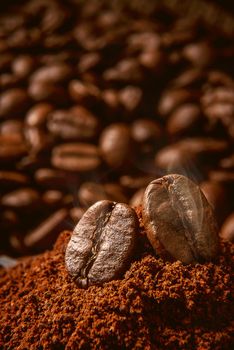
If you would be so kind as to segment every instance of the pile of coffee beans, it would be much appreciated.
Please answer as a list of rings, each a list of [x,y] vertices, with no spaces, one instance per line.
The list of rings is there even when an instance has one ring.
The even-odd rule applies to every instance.
[[[170,10],[160,2],[146,6],[144,12],[123,2],[113,6],[112,2],[100,0],[87,1],[31,0],[18,2],[11,1],[0,14],[0,253],[18,256],[37,253],[51,246],[61,230],[73,228],[87,208],[99,200],[127,203],[133,206],[141,203],[145,189],[149,182],[169,173],[183,174],[200,184],[205,195],[214,208],[223,237],[233,238],[234,159],[233,155],[234,121],[233,39],[210,28],[204,21],[191,20]]]

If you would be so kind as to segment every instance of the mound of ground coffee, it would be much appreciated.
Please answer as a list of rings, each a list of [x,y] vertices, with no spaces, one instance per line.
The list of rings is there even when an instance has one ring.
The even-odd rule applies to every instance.
[[[167,261],[155,255],[146,237],[139,208],[140,231],[137,238],[137,246],[131,266],[122,278],[106,283],[102,286],[92,286],[87,289],[79,288],[69,275],[65,267],[64,256],[71,233],[66,231],[61,234],[53,250],[34,257],[25,258],[15,267],[9,270],[1,269],[0,276],[0,348],[11,349],[148,349],[223,349],[231,349],[233,344],[232,310],[233,306],[231,295],[231,280],[233,256],[231,243],[222,243],[220,253],[215,262],[195,265],[184,265],[180,262]]]

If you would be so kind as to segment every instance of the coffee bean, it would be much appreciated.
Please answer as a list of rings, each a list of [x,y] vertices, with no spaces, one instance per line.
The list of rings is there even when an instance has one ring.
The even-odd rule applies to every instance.
[[[142,205],[144,195],[145,191],[145,188],[140,188],[140,189],[136,191],[132,197],[131,197],[129,201],[129,205],[132,207],[137,207],[141,205]]]
[[[195,66],[203,68],[211,64],[214,58],[215,53],[214,52],[212,48],[207,42],[203,41],[203,42],[192,43],[184,47],[183,52],[183,56]]]
[[[25,211],[29,212],[37,208],[40,203],[40,197],[39,193],[35,190],[31,188],[22,188],[8,193],[3,196],[0,201],[1,205],[7,208],[25,212]]]
[[[48,129],[52,134],[61,138],[65,140],[70,140],[74,139],[81,140],[87,140],[92,138],[97,135],[98,125],[98,121],[96,117],[90,112],[86,108],[79,106],[71,108],[70,110],[58,110],[51,113],[48,119]]]
[[[97,102],[100,98],[100,91],[97,86],[94,85],[89,83],[85,83],[81,81],[77,80],[72,80],[69,84],[69,91],[71,96],[74,101],[80,104],[89,106]]]
[[[58,105],[63,105],[67,102],[68,98],[67,94],[65,90],[61,85],[57,85],[49,83],[46,83],[42,81],[34,81],[30,83],[29,87],[28,92],[30,96],[34,101],[38,102],[47,101],[45,102],[55,103]]]
[[[31,77],[31,81],[41,83],[50,84],[54,84],[60,82],[60,83],[65,81],[69,79],[72,74],[71,69],[69,66],[63,63],[55,63],[55,64],[47,66],[42,67],[35,71],[33,75]]]
[[[128,113],[132,113],[137,111],[140,107],[140,105],[142,101],[142,90],[139,88],[134,86],[130,86],[130,85],[124,88],[119,91],[119,101],[120,103]]]
[[[12,258],[5,255],[0,255],[0,267],[7,268],[11,268],[17,265],[18,261],[17,260]]]
[[[192,101],[196,98],[192,92],[185,89],[176,89],[174,90],[169,90],[164,92],[161,97],[159,103],[158,107],[158,111],[161,116],[165,116],[171,113],[175,108],[184,103],[187,103]]]
[[[45,132],[44,130],[37,127],[28,127],[26,126],[24,131],[25,139],[27,142],[29,146],[32,153],[36,154],[40,152],[44,151],[50,148],[53,143],[53,139],[51,135]]]
[[[199,106],[195,104],[183,104],[174,111],[170,116],[167,122],[166,129],[169,135],[178,137],[182,136],[184,134],[188,135],[193,133],[198,130],[200,119],[201,121],[201,112]]]
[[[80,182],[77,175],[69,174],[63,171],[55,169],[47,168],[41,168],[37,170],[36,170],[34,174],[34,178],[37,184],[42,187],[44,188],[53,189],[66,189],[74,186],[75,182],[78,186]]]
[[[18,172],[11,171],[7,171],[3,170],[2,172],[0,169],[0,193],[3,188],[4,192],[6,190],[12,189],[18,187],[27,185],[29,182],[29,178],[25,175]]]
[[[132,148],[132,141],[129,127],[122,123],[117,123],[111,125],[104,129],[100,137],[100,147],[102,155],[107,164],[113,168],[117,168],[123,166],[127,162],[129,162],[129,160]]]
[[[221,228],[220,235],[224,240],[228,240],[229,241],[234,242],[234,213],[231,213],[224,222]]]
[[[65,209],[61,209],[54,213],[45,220],[36,228],[24,237],[24,246],[34,252],[39,252],[52,246],[58,235],[61,231],[69,227],[68,223],[65,222],[68,218],[68,211]]]
[[[48,115],[52,110],[53,109],[52,105],[45,103],[37,103],[39,104],[35,104],[28,112],[25,118],[25,124],[26,122],[27,126],[34,127],[43,127],[46,123]]]
[[[149,119],[136,119],[132,124],[131,130],[133,139],[137,142],[141,144],[146,143],[155,143],[155,144],[159,143],[162,137],[162,130],[159,124],[159,123]]]
[[[67,269],[70,274],[75,280],[80,287],[87,287],[91,285],[100,284],[117,278],[123,273],[130,258],[133,252],[138,226],[136,214],[128,205],[104,200],[98,202],[88,209],[75,228],[70,241],[68,244],[65,255],[65,260]]]
[[[128,201],[126,197],[123,193],[121,186],[120,186],[116,184],[103,184],[105,185],[89,182],[84,182],[81,186],[78,192],[78,198],[82,206],[87,207],[91,206],[92,205],[98,201],[106,199],[107,200],[122,202],[126,203]]]
[[[23,78],[25,78],[31,73],[35,66],[35,61],[32,56],[23,55],[21,56],[16,57],[12,63],[12,70],[16,76]]]
[[[27,154],[27,148],[25,143],[20,140],[19,139],[18,135],[11,135],[1,136],[0,134],[0,161],[6,163],[8,163],[16,160],[23,156]]]
[[[92,171],[98,168],[101,163],[101,157],[100,159],[98,148],[91,144],[83,143],[68,143],[66,144],[62,144],[54,148],[52,154],[52,163],[56,168],[64,170],[73,171]]]
[[[218,249],[218,233],[216,221],[211,208],[205,197],[197,185],[187,178],[180,175],[167,175],[150,183],[146,190],[143,201],[143,218],[149,240],[156,251],[159,243],[174,258],[188,264],[212,259],[216,257]]]
[[[2,93],[1,97],[0,98],[0,117],[17,116],[18,116],[26,110],[29,104],[30,100],[25,90],[18,88],[14,88],[16,89],[10,89]]]

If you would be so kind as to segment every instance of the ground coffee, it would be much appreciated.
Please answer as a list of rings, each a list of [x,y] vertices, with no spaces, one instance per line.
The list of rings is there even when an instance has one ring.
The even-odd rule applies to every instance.
[[[15,267],[10,270],[0,269],[0,349],[132,349],[198,349],[229,350],[234,345],[232,335],[233,303],[231,297],[231,284],[232,262],[231,243],[221,243],[221,252],[214,263],[183,265],[180,261],[170,262],[156,256],[146,238],[142,221],[140,208],[138,208],[138,214],[141,225],[133,263],[123,277],[100,286],[92,286],[87,289],[79,288],[72,280],[65,268],[64,255],[71,233],[65,232],[61,234],[53,250],[34,257],[25,258]]]

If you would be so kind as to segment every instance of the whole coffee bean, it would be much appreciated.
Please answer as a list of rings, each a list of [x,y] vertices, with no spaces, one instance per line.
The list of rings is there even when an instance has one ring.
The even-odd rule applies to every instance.
[[[64,170],[73,171],[92,171],[98,168],[101,163],[101,159],[99,155],[99,152],[97,147],[91,144],[85,143],[68,143],[66,144],[62,144],[54,148],[52,154],[52,163],[56,168]]]
[[[40,252],[52,246],[56,239],[59,233],[63,230],[70,228],[67,222],[68,216],[68,211],[65,209],[61,209],[54,213],[46,219],[36,228],[29,233],[24,237],[24,246],[31,251],[36,252]]]
[[[35,71],[33,75],[31,77],[31,81],[49,84],[60,83],[69,79],[72,74],[71,68],[66,64],[64,63],[55,63],[52,65],[42,67]]]
[[[220,235],[224,240],[228,240],[229,241],[234,242],[234,212],[231,214],[230,214],[224,222],[221,228]]]
[[[53,136],[49,134],[44,131],[44,130],[37,127],[25,127],[24,133],[25,137],[25,139],[27,142],[29,146],[32,153],[35,154],[46,150],[50,148],[53,142]]]
[[[143,218],[149,240],[156,251],[160,245],[173,257],[187,264],[210,260],[216,257],[218,249],[218,233],[217,224],[211,208],[205,197],[197,185],[187,178],[181,175],[171,174],[156,180],[150,183],[145,192],[143,202]]]
[[[161,116],[165,116],[171,113],[175,108],[184,103],[190,102],[194,100],[195,98],[194,94],[192,92],[185,89],[170,89],[172,90],[165,91],[162,95],[159,101],[158,110],[158,111]]]
[[[129,205],[132,207],[136,207],[142,205],[144,195],[145,191],[145,188],[140,188],[140,189],[136,191],[132,197],[131,197],[129,201]]]
[[[0,117],[17,116],[24,112],[27,108],[29,104],[30,100],[28,95],[25,90],[18,88],[14,88],[16,89],[10,89],[2,93],[1,97],[0,98]]]
[[[60,170],[48,168],[41,168],[37,170],[36,170],[34,174],[34,178],[37,184],[42,187],[44,188],[53,189],[62,189],[62,190],[67,188],[74,187],[73,186],[75,182],[78,186],[80,182],[78,176],[72,176],[73,174],[72,175]]]
[[[0,192],[3,190],[7,190],[12,189],[18,187],[27,185],[29,181],[29,178],[25,175],[18,172],[12,171],[0,170]]]
[[[126,203],[128,201],[126,197],[123,193],[121,186],[117,184],[99,184],[91,182],[84,182],[79,189],[78,194],[78,198],[82,206],[87,207],[91,206],[92,205],[98,201],[106,199],[107,200],[122,202]]]
[[[146,143],[150,142],[155,143],[155,144],[159,142],[162,137],[162,130],[159,124],[159,123],[149,119],[136,119],[132,124],[131,130],[133,139],[138,143],[143,144],[141,143]]]
[[[223,220],[227,214],[228,212],[228,207],[229,205],[228,198],[225,187],[220,183],[212,181],[205,181],[200,184],[200,187],[209,203],[210,203],[215,214],[215,216],[219,224],[223,222]]]
[[[130,113],[136,112],[137,108],[138,110],[142,101],[142,90],[138,87],[129,85],[119,91],[119,101],[120,103],[127,112]]]
[[[61,207],[63,203],[64,195],[64,193],[60,191],[56,190],[49,190],[44,193],[43,193],[42,197],[42,201],[48,209]]]
[[[34,69],[35,65],[35,59],[33,59],[33,57],[25,55],[21,55],[21,56],[16,57],[12,63],[12,70],[16,76],[23,78],[27,77],[32,71]]]
[[[100,137],[100,147],[102,155],[104,159],[108,165],[114,168],[120,167],[129,162],[130,155],[132,150],[132,142],[130,130],[128,126],[122,123],[118,123],[107,126],[103,131]]]
[[[98,121],[96,117],[89,111],[86,108],[79,106],[71,108],[70,110],[58,110],[51,113],[48,119],[47,127],[52,134],[61,138],[65,140],[70,140],[74,139],[81,140],[87,140],[92,138],[97,135],[98,125]]]
[[[70,274],[75,280],[80,287],[87,287],[91,285],[100,284],[119,277],[124,271],[129,260],[133,252],[138,227],[138,223],[136,213],[128,205],[104,200],[96,203],[87,210],[75,228],[67,247],[65,255],[65,260],[67,269]]]
[[[101,96],[100,95],[100,91],[97,86],[94,85],[89,83],[85,83],[81,81],[77,80],[72,80],[69,84],[69,91],[71,96],[74,101],[80,104],[84,105],[84,104],[89,106],[99,100]]]
[[[9,136],[14,135],[15,140],[17,137],[19,141],[19,142],[23,141],[23,121],[15,119],[10,119],[3,121],[0,125],[0,134],[4,136]]]
[[[25,124],[31,127],[40,127],[45,126],[48,115],[52,110],[53,109],[52,105],[51,105],[47,103],[37,103],[39,104],[35,104],[28,112],[25,118]]]
[[[23,156],[27,154],[27,148],[25,143],[20,140],[19,139],[18,135],[11,135],[1,136],[0,134],[0,161],[5,163],[13,162],[11,161],[16,160]]]
[[[183,56],[195,66],[203,68],[212,63],[212,62],[214,58],[214,51],[210,45],[206,42],[202,42],[192,43],[184,47],[183,52]]]
[[[16,210],[23,211],[30,211],[39,207],[37,206],[40,205],[40,197],[39,193],[35,190],[31,188],[26,188],[26,187],[8,193],[6,194],[2,197],[0,202],[3,207]]]
[[[203,81],[205,77],[205,73],[199,69],[195,68],[193,68],[185,71],[176,78],[173,80],[172,85],[178,88],[184,88],[195,87],[200,86],[200,85]]]
[[[42,102],[44,101],[57,104],[58,105],[64,105],[68,100],[68,96],[65,89],[60,85],[56,85],[51,83],[47,83],[39,81],[32,81],[29,86],[28,92],[30,97],[35,101],[38,102]]]
[[[176,108],[176,109],[169,117],[167,121],[166,129],[169,135],[175,137],[175,136],[179,137],[184,134],[188,135],[189,134],[193,133],[199,125],[199,123],[201,119],[201,112],[199,106],[195,104],[184,104]]]

